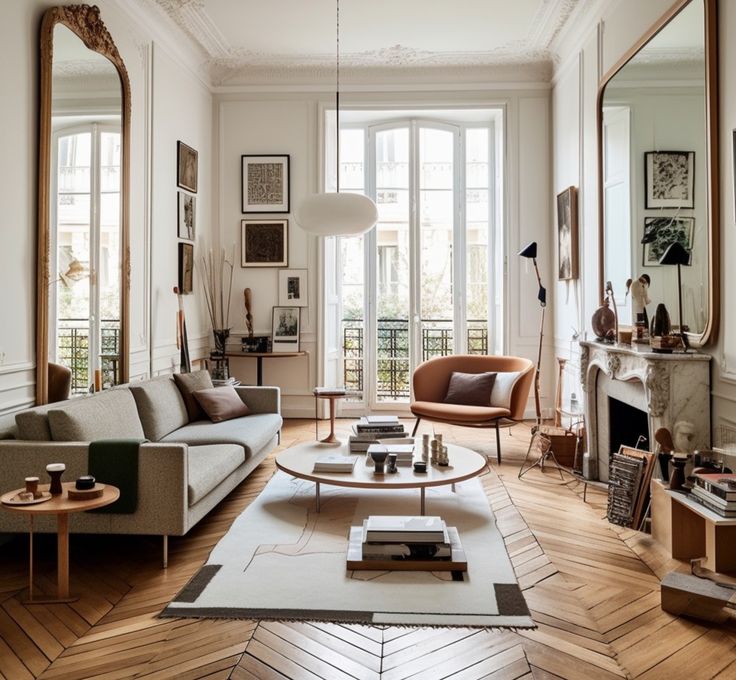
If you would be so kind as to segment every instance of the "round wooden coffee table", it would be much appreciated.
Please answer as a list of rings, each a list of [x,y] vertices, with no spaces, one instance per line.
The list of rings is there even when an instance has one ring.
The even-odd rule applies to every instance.
[[[25,489],[16,489],[0,497],[0,502],[5,510],[28,515],[30,519],[29,548],[29,592],[28,603],[55,603],[72,602],[78,599],[70,596],[69,585],[69,517],[71,513],[89,510],[109,505],[118,499],[120,495],[119,488],[106,484],[101,497],[84,500],[72,500],[68,498],[67,489],[75,487],[75,482],[67,482],[62,484],[64,490],[62,494],[54,497],[47,501],[29,505],[7,505],[6,502]],[[57,514],[57,598],[37,600],[33,600],[33,533],[35,516]],[[39,485],[39,491],[48,491],[50,485]]]
[[[314,462],[320,457],[326,455],[349,455],[347,445],[343,445],[339,448],[312,443],[304,443],[291,448],[279,454],[276,458],[276,464],[279,469],[295,477],[315,482],[316,488],[316,509],[320,511],[320,484],[326,484],[335,486],[374,489],[399,489],[416,488],[420,490],[420,514],[425,515],[425,488],[457,483],[480,475],[488,469],[486,457],[465,447],[447,444],[450,465],[446,467],[428,464],[426,473],[415,473],[412,466],[399,466],[396,473],[375,474],[372,461],[366,464],[366,454],[355,454],[358,458],[352,473],[313,472]],[[415,452],[415,460],[421,459],[420,450],[421,446],[418,442]]]

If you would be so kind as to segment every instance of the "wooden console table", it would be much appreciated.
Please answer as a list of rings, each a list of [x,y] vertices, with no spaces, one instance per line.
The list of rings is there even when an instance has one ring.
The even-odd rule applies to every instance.
[[[736,573],[736,518],[724,518],[682,493],[668,490],[662,480],[651,481],[651,497],[652,537],[669,551],[673,558],[685,561],[695,558],[706,557],[702,567],[719,572]]]
[[[307,351],[299,351],[297,352],[266,352],[262,353],[258,352],[228,352],[225,356],[232,358],[257,358],[257,386],[263,386],[263,360],[273,358],[289,358],[307,356]]]

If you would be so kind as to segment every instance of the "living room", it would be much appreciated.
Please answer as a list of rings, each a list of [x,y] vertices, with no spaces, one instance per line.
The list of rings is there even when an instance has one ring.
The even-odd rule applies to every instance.
[[[0,269],[6,288],[0,342],[0,492],[9,502],[0,507],[0,677],[402,677],[726,678],[736,674],[736,640],[727,602],[735,571],[727,488],[716,502],[697,488],[697,473],[728,474],[736,462],[736,317],[730,256],[736,251],[734,175],[734,6],[724,0],[539,0],[445,3],[284,2],[265,6],[231,0],[100,0],[97,7],[26,0],[3,4],[3,131],[8,159],[0,165],[5,201]],[[355,525],[382,516],[442,516],[437,562],[381,569],[352,554]],[[360,457],[347,474],[313,468],[322,457]]]

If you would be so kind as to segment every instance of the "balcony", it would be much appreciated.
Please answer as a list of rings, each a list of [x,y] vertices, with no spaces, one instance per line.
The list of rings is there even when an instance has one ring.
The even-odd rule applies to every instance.
[[[407,401],[410,396],[409,323],[407,319],[379,319],[377,323],[377,401]],[[348,390],[362,393],[364,389],[365,358],[364,353],[364,327],[362,319],[343,319],[343,381]],[[426,319],[421,321],[421,362],[436,356],[447,356],[453,354],[453,335],[452,322],[446,320]],[[486,320],[468,320],[466,334],[468,354],[488,354],[488,329]]]
[[[87,393],[94,381],[90,371],[89,360],[89,320],[80,318],[64,318],[57,321],[57,362],[70,368],[72,373],[71,384],[71,395],[77,395]],[[102,372],[102,386],[107,387],[119,383],[118,371],[120,339],[120,321],[116,319],[103,319],[101,323],[100,354],[100,365]]]

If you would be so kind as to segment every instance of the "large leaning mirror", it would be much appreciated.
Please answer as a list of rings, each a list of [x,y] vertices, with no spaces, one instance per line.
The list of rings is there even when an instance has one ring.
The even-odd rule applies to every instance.
[[[650,320],[658,304],[664,302],[674,325],[679,325],[677,267],[660,264],[659,260],[669,245],[678,240],[690,254],[689,265],[682,267],[682,294],[683,320],[691,346],[702,346],[716,338],[719,307],[719,275],[718,244],[719,232],[717,102],[716,0],[687,0],[675,5],[603,79],[598,99],[600,267],[600,289],[602,298],[605,282],[612,281],[622,323],[633,323],[631,295],[626,295],[626,280],[634,280],[632,291],[649,297],[648,313]]]
[[[113,41],[103,23],[97,6],[73,5],[48,9],[43,18],[41,30],[41,89],[39,139],[37,331],[36,403],[45,403],[106,388],[128,380],[128,292],[129,288],[128,193],[130,90],[126,69]]]

